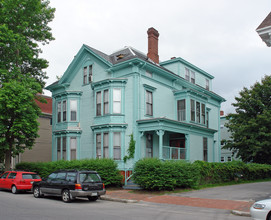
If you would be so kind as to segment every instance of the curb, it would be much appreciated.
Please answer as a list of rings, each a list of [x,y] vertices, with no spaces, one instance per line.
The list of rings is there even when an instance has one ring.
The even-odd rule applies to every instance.
[[[236,210],[232,210],[231,213],[235,215],[240,216],[251,217],[250,213],[249,212],[245,212]]]
[[[126,203],[138,203],[139,201],[138,200],[134,200],[122,199],[109,197],[105,196],[101,196],[100,198],[101,200],[112,201]]]

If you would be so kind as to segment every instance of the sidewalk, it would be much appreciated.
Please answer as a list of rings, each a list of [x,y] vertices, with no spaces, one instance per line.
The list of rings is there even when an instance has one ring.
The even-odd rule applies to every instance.
[[[179,205],[198,207],[213,208],[218,209],[231,210],[233,214],[245,216],[250,216],[249,210],[253,202],[251,201],[247,201],[225,200],[212,199],[194,198],[177,196],[173,194],[162,195],[148,194],[143,193],[139,192],[134,192],[131,190],[110,190],[100,199],[108,200],[112,201],[125,202],[129,203],[142,201],[156,203],[163,203]]]

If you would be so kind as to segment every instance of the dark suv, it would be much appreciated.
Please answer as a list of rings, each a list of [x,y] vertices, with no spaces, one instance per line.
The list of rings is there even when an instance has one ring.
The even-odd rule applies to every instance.
[[[61,196],[64,202],[70,202],[77,197],[87,197],[91,201],[96,201],[100,196],[106,193],[104,185],[100,177],[96,171],[91,171],[85,170],[87,171],[69,170],[62,170],[51,173],[48,178],[40,182],[34,182],[33,187],[33,194],[36,199],[45,195],[52,195]]]

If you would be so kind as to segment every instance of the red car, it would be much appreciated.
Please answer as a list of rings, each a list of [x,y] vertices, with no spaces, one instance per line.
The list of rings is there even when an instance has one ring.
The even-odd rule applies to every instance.
[[[10,191],[14,194],[18,193],[18,191],[29,191],[32,189],[32,185],[34,181],[35,182],[41,181],[41,177],[35,173],[34,172],[16,171],[5,171],[0,177],[0,187],[1,189],[5,189],[12,190]]]

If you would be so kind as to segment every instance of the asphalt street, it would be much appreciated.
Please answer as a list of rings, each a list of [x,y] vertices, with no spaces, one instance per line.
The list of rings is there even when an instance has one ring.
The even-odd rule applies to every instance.
[[[101,219],[120,220],[125,219],[134,220],[143,219],[168,220],[166,219],[179,220],[181,219],[186,220],[198,219],[207,220],[215,220],[219,219],[224,220],[235,220],[250,219],[247,217],[237,216],[233,215],[227,210],[210,209],[177,205],[150,203],[146,202],[132,203],[122,203],[109,201],[99,200],[95,202],[90,202],[85,199],[80,199],[70,203],[63,203],[60,198],[54,197],[40,198],[38,199],[34,198],[32,194],[28,193],[24,193],[15,195],[9,192],[4,191],[0,191],[0,219],[3,220],[60,220],[89,219],[99,220]]]

